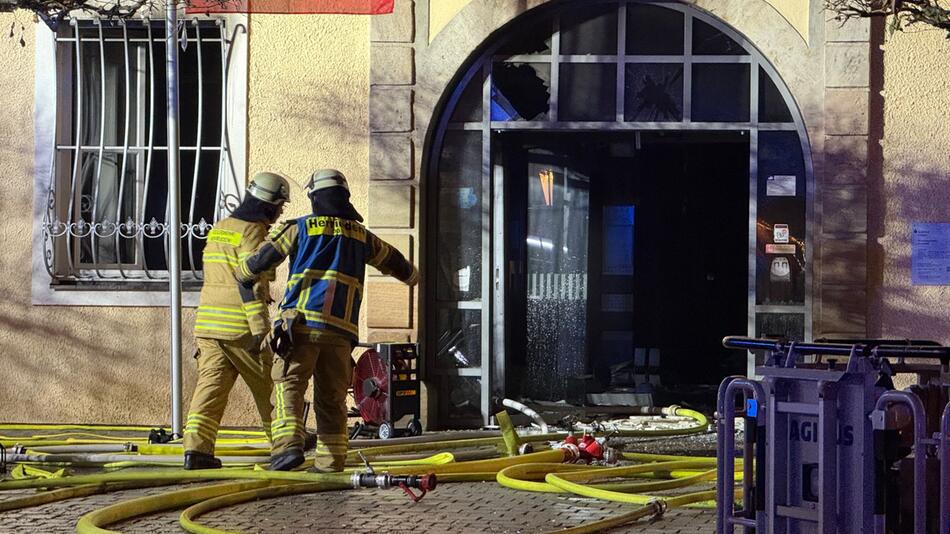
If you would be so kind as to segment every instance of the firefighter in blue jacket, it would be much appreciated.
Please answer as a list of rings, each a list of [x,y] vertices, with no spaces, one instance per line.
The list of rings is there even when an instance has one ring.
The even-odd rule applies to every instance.
[[[279,359],[272,368],[275,411],[271,428],[273,444],[271,470],[290,470],[304,462],[304,394],[312,375],[315,383],[314,406],[317,423],[318,452],[329,453],[331,470],[342,471],[348,447],[346,393],[352,379],[351,352],[358,338],[358,324],[365,268],[369,264],[409,285],[415,285],[419,278],[418,270],[397,250],[361,225],[363,219],[352,205],[346,179],[338,170],[326,169],[313,172],[306,187],[313,214],[277,225],[255,253],[242,261],[238,276],[242,283],[251,284],[258,276],[269,271],[289,256],[290,260],[287,288],[275,321],[270,343]]]

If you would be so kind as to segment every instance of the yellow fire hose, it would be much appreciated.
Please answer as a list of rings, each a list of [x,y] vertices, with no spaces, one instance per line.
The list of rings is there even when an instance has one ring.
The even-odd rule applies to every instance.
[[[434,473],[442,483],[484,480],[495,480],[508,487],[530,491],[563,492],[643,505],[634,511],[564,532],[590,532],[655,514],[660,508],[657,498],[671,507],[707,501],[715,496],[709,491],[667,498],[641,493],[679,488],[715,479],[715,459],[632,453],[623,454],[624,459],[648,464],[616,468],[601,468],[565,463],[565,450],[553,449],[517,456],[512,455],[520,443],[535,443],[536,448],[544,448],[545,442],[563,438],[565,433],[523,435],[502,432],[499,436],[379,445],[371,443],[348,452],[352,461],[360,452],[377,468],[393,475]],[[225,533],[196,523],[195,518],[212,510],[257,499],[351,487],[350,473],[318,474],[297,471],[283,472],[229,468],[203,471],[173,469],[115,472],[0,482],[0,490],[67,487],[9,502],[12,509],[114,490],[197,481],[237,479],[241,482],[185,489],[119,503],[83,516],[76,528],[80,533],[107,532],[100,527],[136,516],[174,508],[188,507],[181,515],[181,526],[192,533]],[[7,440],[23,445],[30,441],[35,447],[80,446],[133,443],[137,446],[135,461],[111,463],[110,467],[138,467],[161,458],[181,455],[181,443],[149,444],[139,437],[99,435],[90,432],[148,432],[151,427],[82,425],[0,425],[0,431],[55,431],[55,434],[36,434],[28,438],[0,437],[0,442]],[[221,431],[222,435],[239,437],[218,439],[218,455],[225,457],[259,457],[262,461],[269,452],[263,432],[245,431]],[[707,431],[708,421],[700,412],[676,407],[664,409],[662,414],[692,418],[696,423],[685,429],[620,429],[612,432],[613,436],[629,437],[685,435]],[[485,447],[493,448],[503,457],[459,462],[447,451],[478,448],[483,452],[461,452],[462,457],[483,456]],[[432,456],[400,460],[404,455],[440,451]],[[642,478],[638,480],[595,484],[598,479]]]
[[[193,505],[183,511],[179,520],[181,527],[190,532],[197,534],[239,534],[232,531],[219,530],[196,522],[197,517],[212,511],[227,507],[252,501],[302,494],[313,493],[336,488],[329,488],[324,484],[304,484],[278,485],[228,494],[206,500]]]
[[[264,480],[223,484],[179,490],[157,495],[134,499],[118,503],[83,515],[77,523],[76,529],[78,534],[115,534],[116,531],[107,530],[102,527],[138,516],[189,505],[211,498],[231,493],[245,491],[269,485],[272,481]]]

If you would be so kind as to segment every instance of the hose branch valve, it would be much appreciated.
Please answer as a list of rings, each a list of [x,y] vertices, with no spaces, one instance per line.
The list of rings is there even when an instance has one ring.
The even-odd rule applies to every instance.
[[[402,489],[413,502],[419,502],[430,490],[434,490],[437,485],[437,478],[435,474],[431,473],[423,475],[393,475],[386,473],[377,474],[363,454],[358,453],[367,468],[365,472],[354,472],[351,478],[353,488],[373,488],[388,489],[396,486]],[[415,494],[411,489],[418,489],[421,493]]]

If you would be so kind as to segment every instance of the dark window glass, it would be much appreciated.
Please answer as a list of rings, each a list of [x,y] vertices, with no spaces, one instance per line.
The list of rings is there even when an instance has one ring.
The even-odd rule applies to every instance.
[[[679,64],[628,64],[626,68],[625,89],[625,121],[646,121],[650,122],[681,121],[683,106],[683,66]]]
[[[693,64],[692,109],[692,121],[697,122],[746,122],[750,120],[750,69],[748,64]]]
[[[479,367],[481,363],[481,311],[468,309],[451,309],[443,308],[438,311],[438,336],[436,359],[436,365],[440,368],[466,368]]]
[[[462,92],[451,116],[450,122],[480,122],[482,119],[482,100],[483,78],[481,66],[478,71],[472,78]]]
[[[498,121],[547,120],[550,104],[550,65],[545,63],[500,63],[493,64],[492,77],[491,110],[491,119]]]
[[[761,304],[788,305],[804,303],[806,274],[805,253],[806,228],[805,221],[805,170],[800,141],[797,132],[781,131],[764,131],[759,133],[756,243],[757,268],[756,279],[756,303]]]
[[[439,189],[438,208],[439,218],[437,252],[438,256],[437,297],[439,301],[480,300],[481,278],[482,240],[481,236],[482,166],[481,131],[450,131],[446,133],[439,170]]]
[[[756,324],[756,337],[760,337],[780,339],[784,339],[792,341],[804,341],[804,314],[774,313],[758,313],[755,320]]]
[[[73,259],[93,267],[110,268],[118,263],[133,271],[144,268],[162,270],[168,267],[162,228],[166,218],[167,174],[165,157],[153,157],[150,166],[133,150],[104,148],[101,159],[97,150],[82,153],[79,162],[73,223],[99,224],[99,232],[108,233],[117,225],[130,222],[148,225],[154,219],[155,225],[144,227],[142,245],[118,232],[105,237],[79,230],[87,236],[73,241]],[[104,42],[101,53],[97,42],[83,42],[78,65],[70,64],[73,80],[82,80],[78,90],[68,89],[73,102],[74,115],[69,119],[70,143],[74,141],[77,128],[82,127],[81,144],[97,146],[101,141],[104,146],[145,145],[150,134],[158,147],[165,147],[166,115],[148,113],[152,87],[165,87],[165,69],[151,70],[147,57],[149,46],[156,57],[164,57],[165,48],[162,29],[153,28],[151,45],[147,44],[148,33],[144,26],[130,23],[128,52],[122,42]],[[221,142],[221,95],[223,80],[221,60],[220,29],[200,26],[201,46],[195,40],[200,29],[188,25],[189,46],[179,52],[180,71],[181,142],[182,146],[195,146],[200,141],[204,149],[196,157],[196,151],[183,151],[180,160],[180,190],[181,214],[184,223],[213,223],[221,154],[205,149]],[[205,240],[194,234],[182,238],[181,268],[186,271],[200,270]],[[121,39],[123,35],[121,28],[103,27],[102,38]],[[82,27],[79,31],[83,38],[99,39],[99,28]],[[155,109],[165,109],[165,91],[155,93]],[[67,177],[72,175],[71,162],[63,168]],[[71,48],[65,57],[73,60],[76,51]],[[199,114],[198,98],[204,99]]]
[[[744,55],[748,53],[739,43],[710,25],[697,18],[693,18],[693,30],[692,53],[695,55]]]
[[[759,71],[759,122],[792,122],[792,117],[784,99],[770,76],[760,66]]]
[[[653,5],[632,3],[627,5],[626,42],[626,53],[632,55],[683,55],[683,32],[684,25],[683,16],[681,12]]]
[[[561,46],[560,53],[567,55],[592,54],[601,55],[612,55],[617,53],[617,6],[610,4],[597,7],[588,7],[570,11],[562,15],[560,24]]]
[[[560,68],[559,99],[558,119],[562,121],[612,121],[616,119],[616,64],[573,64],[561,63]]]

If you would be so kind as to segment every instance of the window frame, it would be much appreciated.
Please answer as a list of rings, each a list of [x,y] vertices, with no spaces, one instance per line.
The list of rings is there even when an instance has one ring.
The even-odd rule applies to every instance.
[[[50,203],[55,201],[50,191],[67,201],[70,193],[51,186],[57,181],[55,159],[63,156],[57,152],[57,131],[60,121],[71,120],[70,109],[73,95],[68,91],[58,91],[56,86],[61,73],[68,71],[75,58],[57,54],[56,34],[43,24],[37,27],[35,57],[34,128],[35,147],[33,177],[34,191],[32,237],[32,305],[102,306],[143,306],[166,307],[170,305],[167,280],[124,280],[118,269],[98,269],[103,273],[116,275],[115,280],[101,280],[58,285],[47,269],[48,262],[60,261],[49,245],[45,229]],[[220,193],[240,197],[246,180],[247,94],[247,16],[243,14],[225,14],[210,16],[181,16],[187,24],[197,20],[221,23],[222,39],[226,40],[228,60],[225,78],[227,98],[225,116],[233,179],[223,180],[219,187]],[[200,280],[185,283],[182,293],[182,304],[188,307],[197,306],[200,289]],[[182,254],[187,257],[187,240],[183,239]],[[167,271],[149,270],[156,275],[167,275]],[[153,153],[159,157],[165,156],[165,150]],[[220,217],[220,210],[216,210],[216,216]]]

